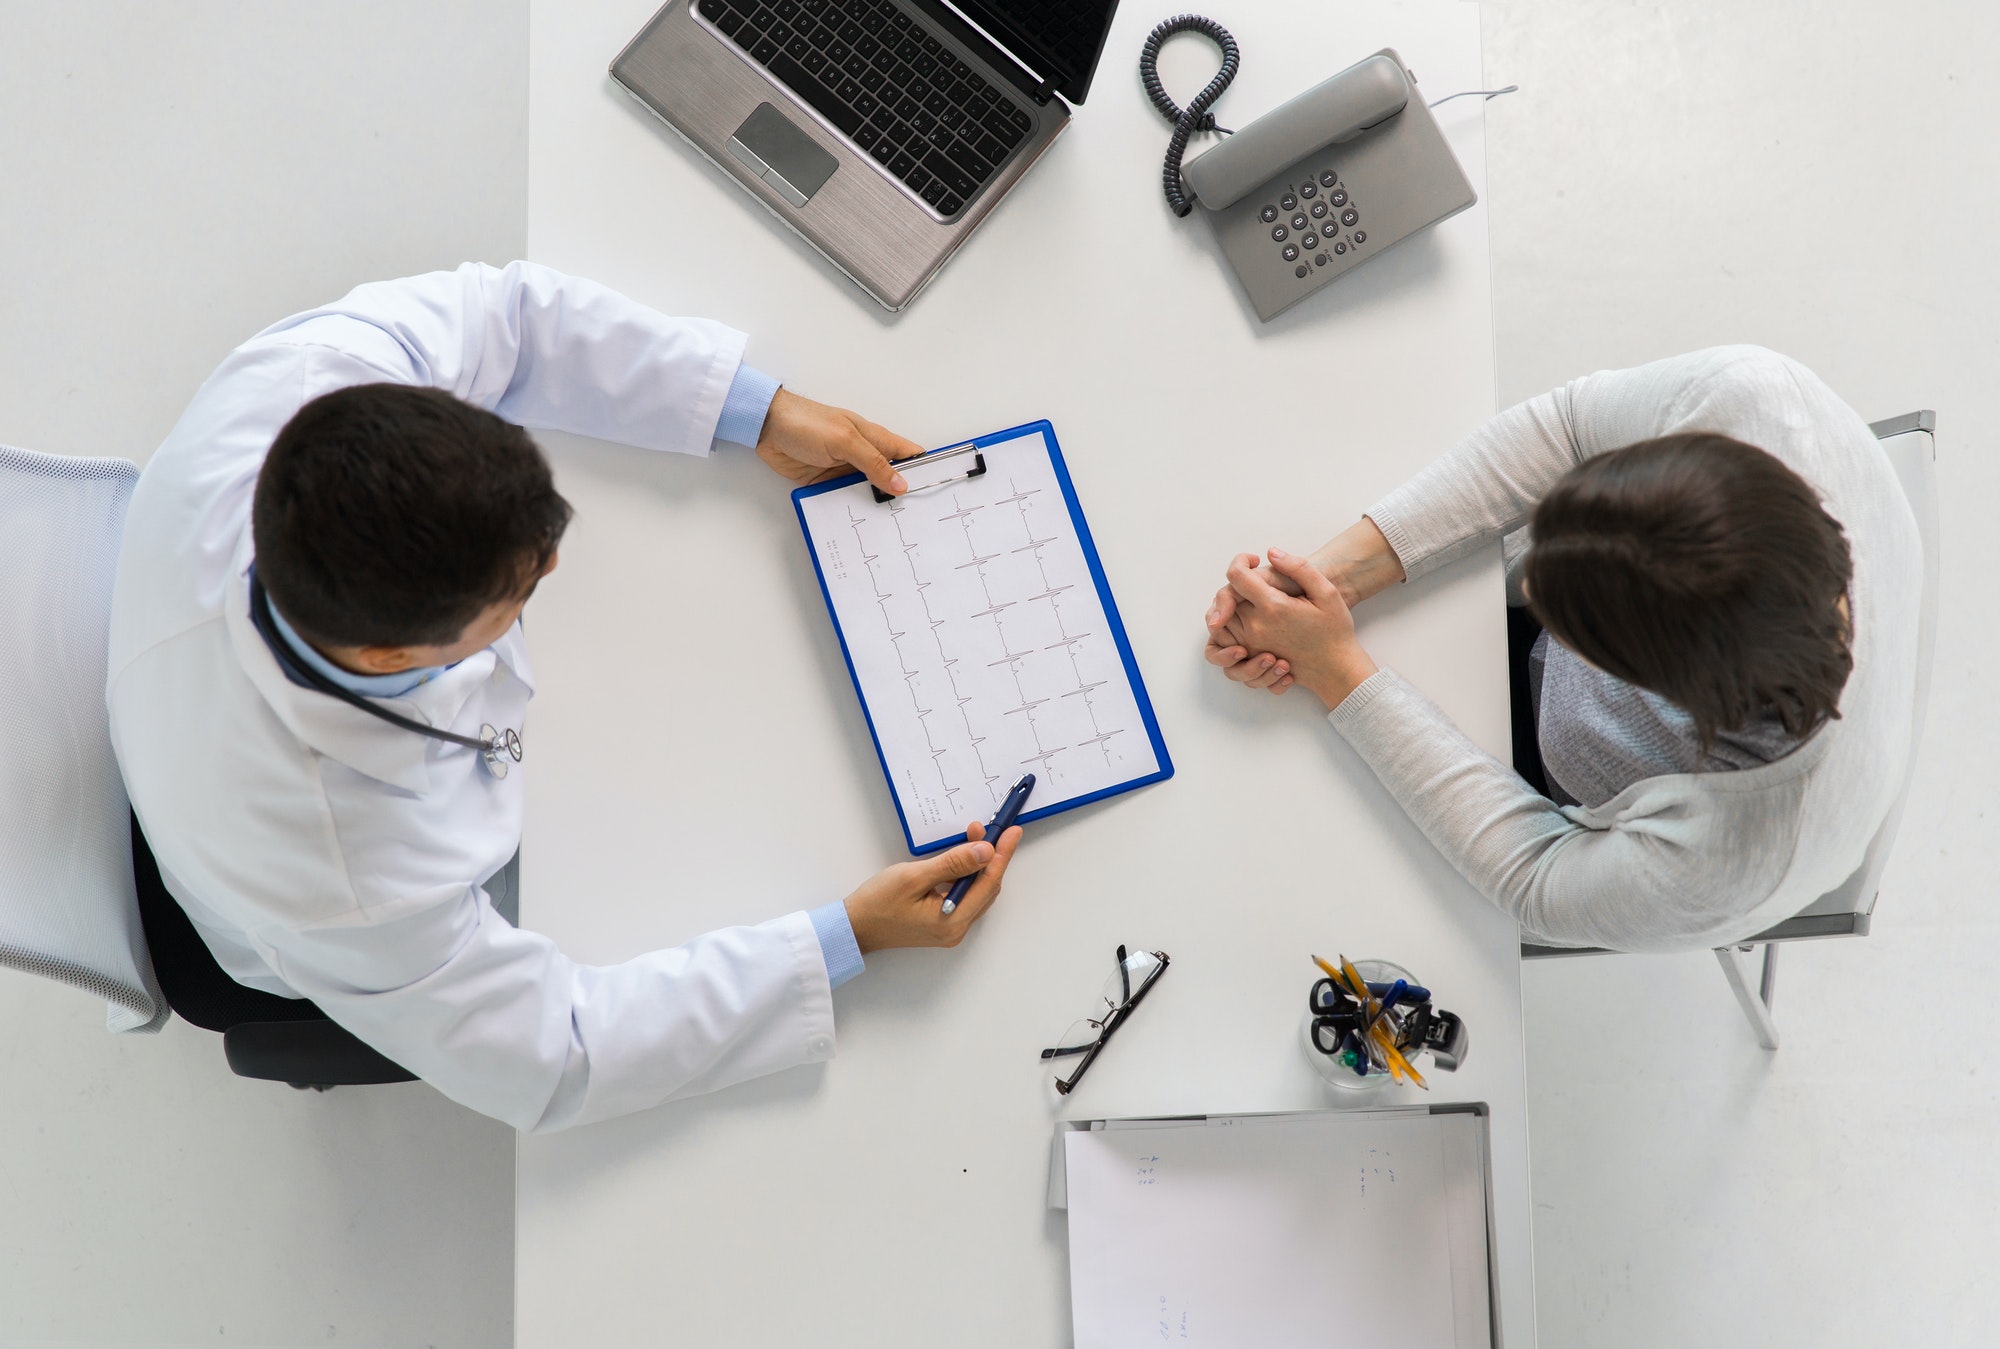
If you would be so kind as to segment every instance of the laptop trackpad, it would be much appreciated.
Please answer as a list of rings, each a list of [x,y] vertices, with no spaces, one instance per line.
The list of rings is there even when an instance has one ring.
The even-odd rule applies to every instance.
[[[839,161],[769,103],[761,103],[727,142],[730,153],[795,207],[803,207],[836,170]]]

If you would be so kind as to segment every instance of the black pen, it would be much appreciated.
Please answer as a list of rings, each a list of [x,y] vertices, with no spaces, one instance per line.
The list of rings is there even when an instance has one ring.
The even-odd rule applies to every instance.
[[[1027,774],[1013,787],[986,828],[986,839],[996,845],[1000,835],[1014,824],[1032,791],[1036,780],[1034,774]],[[941,912],[945,915],[951,914],[963,899],[979,873],[975,872],[960,878],[953,884],[944,901]]]

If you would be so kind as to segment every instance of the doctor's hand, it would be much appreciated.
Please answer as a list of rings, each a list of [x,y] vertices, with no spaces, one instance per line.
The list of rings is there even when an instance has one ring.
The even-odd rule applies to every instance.
[[[781,387],[772,400],[755,452],[772,469],[792,481],[805,484],[857,470],[884,492],[900,494],[908,487],[890,462],[921,453],[921,446],[851,412],[803,398]]]
[[[955,947],[1000,894],[1002,876],[1023,834],[1018,825],[1003,832],[996,845],[984,841],[984,825],[974,821],[967,829],[969,841],[930,857],[888,867],[859,887],[844,902],[861,953],[904,947]],[[954,880],[977,873],[978,878],[952,914],[941,914],[942,903]]]
[[[1227,571],[1233,601],[1227,618],[1218,622],[1215,609],[1210,609],[1207,659],[1224,668],[1232,680],[1281,692],[1294,681],[1314,691],[1329,708],[1335,707],[1378,668],[1359,643],[1348,604],[1337,586],[1307,559],[1271,549],[1268,572],[1253,554],[1239,555]],[[1272,571],[1300,593],[1293,595],[1273,584]]]

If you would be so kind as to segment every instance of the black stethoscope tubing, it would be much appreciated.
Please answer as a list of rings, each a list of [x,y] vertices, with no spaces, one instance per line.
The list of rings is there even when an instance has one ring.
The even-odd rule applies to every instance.
[[[500,776],[504,776],[506,764],[499,757],[503,752],[518,763],[523,755],[517,730],[495,731],[481,739],[441,729],[397,714],[338,684],[300,660],[275,626],[265,588],[253,571],[250,582],[250,616],[254,626],[283,668],[309,687],[340,700],[394,726],[436,740],[480,751],[486,763]]]

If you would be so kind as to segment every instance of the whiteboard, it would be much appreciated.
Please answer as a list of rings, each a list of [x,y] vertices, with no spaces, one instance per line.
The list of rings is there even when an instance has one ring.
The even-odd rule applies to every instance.
[[[1136,1349],[1140,1346],[1336,1346],[1456,1349],[1491,1345],[1481,1126],[1477,1115],[1398,1110],[1217,1117],[1196,1121],[1125,1121],[1063,1135],[1075,1349]]]

